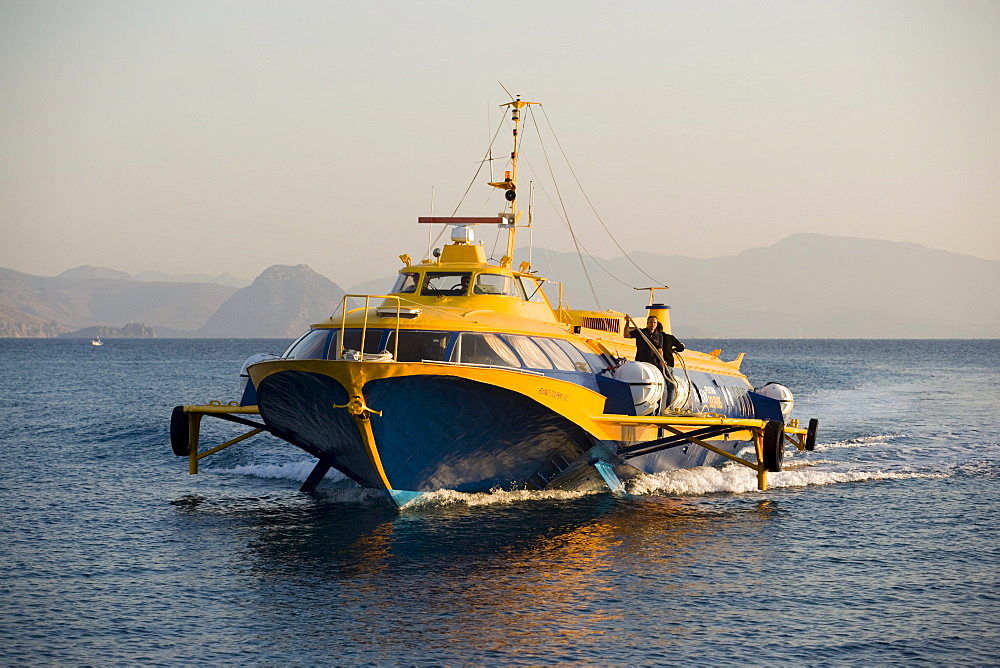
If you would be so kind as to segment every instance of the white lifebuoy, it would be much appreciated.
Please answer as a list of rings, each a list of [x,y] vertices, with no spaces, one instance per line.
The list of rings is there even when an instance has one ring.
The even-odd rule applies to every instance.
[[[392,361],[393,357],[392,353],[386,350],[376,353],[369,353],[361,354],[359,351],[348,349],[343,351],[341,359],[351,361],[364,361],[387,362]]]

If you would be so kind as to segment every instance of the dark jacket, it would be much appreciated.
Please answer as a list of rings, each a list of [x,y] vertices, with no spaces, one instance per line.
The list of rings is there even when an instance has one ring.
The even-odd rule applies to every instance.
[[[662,370],[662,364],[654,349],[658,350],[669,368],[674,366],[674,359],[673,352],[679,352],[685,349],[684,345],[675,337],[671,334],[664,333],[659,327],[657,331],[641,330],[633,329],[628,332],[627,336],[636,339],[636,361],[648,362],[653,364]]]

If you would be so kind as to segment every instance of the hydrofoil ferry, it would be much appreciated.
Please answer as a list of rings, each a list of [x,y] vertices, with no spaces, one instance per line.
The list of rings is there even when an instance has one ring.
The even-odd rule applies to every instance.
[[[248,359],[241,374],[246,384],[240,402],[177,406],[170,421],[173,453],[188,458],[190,473],[197,473],[200,459],[265,431],[313,455],[318,461],[301,490],[311,492],[332,468],[364,487],[380,490],[400,508],[425,493],[444,489],[467,493],[519,489],[605,490],[621,494],[632,476],[732,462],[756,471],[759,489],[767,489],[767,473],[781,470],[785,447],[815,448],[817,420],[804,427],[791,417],[792,393],[773,382],[757,390],[740,371],[743,355],[725,362],[718,352],[683,351],[665,374],[654,364],[636,361],[636,339],[643,332],[626,312],[572,309],[546,291],[551,284],[526,261],[514,261],[516,232],[530,225],[519,211],[517,169],[522,110],[534,104],[518,98],[507,103],[514,146],[504,179],[488,185],[504,193],[504,210],[492,217],[422,217],[418,224],[450,226],[450,242],[417,262],[404,253],[395,285],[382,295],[345,295],[339,314],[312,326],[280,356],[260,355]],[[205,451],[199,445],[199,424],[207,416],[245,425],[249,431]],[[499,260],[489,260],[476,230],[506,231],[506,252]],[[651,288],[646,311],[671,332],[670,307],[656,302]]]

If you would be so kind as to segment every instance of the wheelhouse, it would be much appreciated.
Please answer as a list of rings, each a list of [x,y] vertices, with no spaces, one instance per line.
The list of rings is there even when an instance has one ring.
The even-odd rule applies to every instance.
[[[401,271],[389,294],[428,297],[481,296],[512,297],[527,302],[544,303],[544,294],[540,288],[546,281],[530,276],[503,273],[496,269],[492,268],[487,270],[473,271],[445,271],[441,270]]]

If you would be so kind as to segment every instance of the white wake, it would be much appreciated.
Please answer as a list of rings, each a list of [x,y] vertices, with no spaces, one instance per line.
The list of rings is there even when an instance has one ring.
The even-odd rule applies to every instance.
[[[672,494],[681,495],[701,495],[715,493],[745,493],[757,491],[757,473],[740,465],[728,465],[721,468],[703,467],[639,476],[629,481],[626,491],[638,495]],[[925,478],[947,478],[945,473],[910,470],[889,471],[856,469],[840,470],[831,470],[818,466],[792,466],[785,471],[768,473],[768,487],[773,488],[792,488],[877,480]]]
[[[315,466],[316,460],[310,461],[292,462],[280,464],[254,464],[234,467],[226,469],[210,469],[211,473],[222,474],[238,475],[268,479],[286,479],[301,482],[305,481]],[[333,482],[344,480],[345,476],[332,468],[326,475],[324,480]]]

